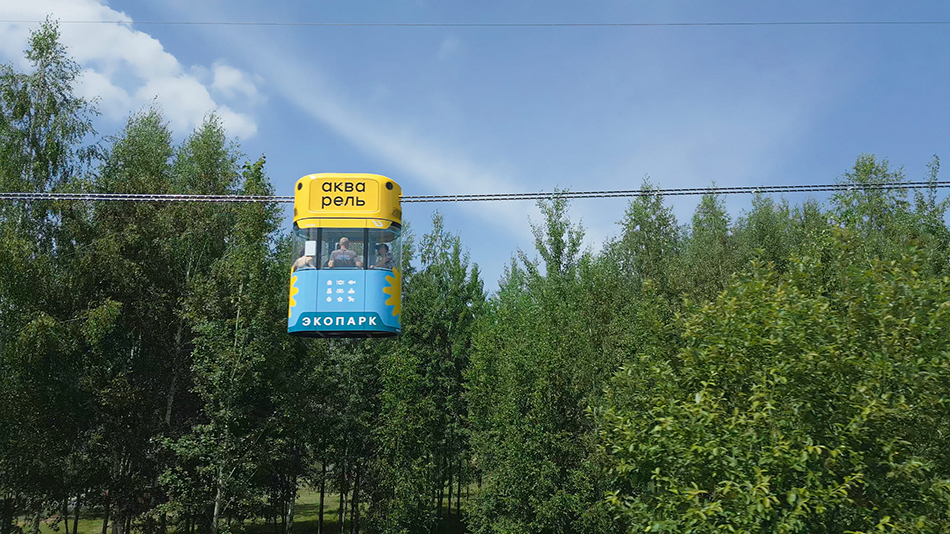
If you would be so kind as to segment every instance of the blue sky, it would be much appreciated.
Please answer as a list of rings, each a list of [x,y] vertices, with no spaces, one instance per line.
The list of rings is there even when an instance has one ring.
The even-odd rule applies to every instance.
[[[826,183],[846,172],[860,153],[873,153],[905,168],[908,179],[922,179],[932,155],[948,155],[950,26],[583,27],[531,28],[115,25],[63,23],[63,39],[86,71],[81,91],[102,97],[98,130],[106,135],[118,132],[128,115],[157,99],[180,140],[209,110],[217,110],[250,158],[265,152],[277,194],[289,194],[297,177],[316,172],[372,172],[398,180],[407,195],[637,188],[646,175],[659,187]],[[75,0],[0,1],[0,20],[39,20],[50,14],[61,20],[339,22],[673,22],[794,21],[950,21],[950,4],[943,2],[635,2],[319,2],[183,1],[150,2]],[[420,234],[428,228],[433,208],[443,212],[448,228],[459,233],[492,290],[515,249],[532,250],[528,219],[539,220],[531,202],[405,204],[405,214]],[[572,203],[573,218],[583,221],[593,251],[616,231],[626,200],[585,200]],[[0,60],[20,65],[30,24],[0,24]],[[698,198],[669,198],[681,223],[688,222]],[[750,204],[748,196],[725,199],[733,218]]]

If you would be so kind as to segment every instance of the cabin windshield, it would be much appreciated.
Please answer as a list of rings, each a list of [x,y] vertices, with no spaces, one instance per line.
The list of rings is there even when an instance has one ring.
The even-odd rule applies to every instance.
[[[321,268],[344,269],[351,269],[364,268],[366,263],[364,256],[365,248],[364,229],[342,228],[323,228],[320,243],[320,262]]]
[[[292,271],[303,269],[385,269],[392,270],[400,265],[401,257],[401,247],[400,230],[397,226],[386,229],[344,228],[319,228],[305,229],[295,228],[294,239]]]

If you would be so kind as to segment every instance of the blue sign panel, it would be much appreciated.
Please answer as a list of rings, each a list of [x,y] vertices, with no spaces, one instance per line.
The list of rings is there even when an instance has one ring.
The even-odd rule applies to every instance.
[[[315,335],[332,335],[336,333],[365,332],[369,335],[397,334],[401,329],[398,305],[401,282],[398,271],[393,272],[387,269],[372,270],[352,269],[327,269],[323,270],[299,269],[293,273],[291,280],[288,332],[295,333],[311,332]]]

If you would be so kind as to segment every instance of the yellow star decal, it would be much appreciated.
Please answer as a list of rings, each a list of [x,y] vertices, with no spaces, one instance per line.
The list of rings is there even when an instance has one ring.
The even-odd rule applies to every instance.
[[[387,275],[385,279],[390,285],[381,290],[386,294],[390,297],[384,302],[388,306],[393,306],[392,316],[398,316],[401,312],[401,274],[399,270],[394,267],[392,276]]]
[[[296,302],[294,296],[299,292],[299,288],[294,287],[297,280],[297,276],[292,276],[290,284],[289,299],[288,318],[290,318],[292,314],[292,309],[296,306]]]

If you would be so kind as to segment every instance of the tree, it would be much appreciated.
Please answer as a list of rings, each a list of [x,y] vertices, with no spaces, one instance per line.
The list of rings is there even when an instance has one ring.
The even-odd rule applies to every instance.
[[[98,478],[95,485],[98,504],[102,504],[104,529],[111,523],[115,532],[128,532],[134,518],[150,510],[156,503],[138,498],[145,493],[159,500],[162,493],[157,486],[158,460],[152,438],[163,431],[166,400],[167,368],[165,364],[171,337],[168,332],[176,321],[176,310],[181,294],[172,287],[175,259],[166,246],[171,228],[168,204],[134,202],[98,204],[92,212],[82,249],[81,287],[88,288],[86,298],[92,302],[116,302],[119,308],[116,325],[94,350],[95,358],[88,383],[96,405],[95,415],[92,419]],[[173,149],[171,134],[158,111],[151,109],[131,116],[121,134],[113,138],[93,186],[97,191],[139,193],[166,192],[170,190]]]
[[[88,404],[81,383],[86,320],[107,320],[111,313],[77,307],[82,300],[69,297],[82,289],[69,274],[74,266],[72,225],[62,224],[83,217],[83,207],[73,210],[61,204],[48,202],[4,203],[0,207],[0,273],[0,402],[0,424],[5,430],[0,441],[0,533],[11,528],[14,508],[25,503],[33,514],[32,530],[37,532],[43,507],[51,504],[58,509],[83,476],[78,444],[87,442]],[[83,186],[82,174],[97,154],[95,147],[82,146],[88,136],[94,134],[90,119],[98,112],[93,104],[75,95],[73,89],[79,70],[59,41],[58,25],[48,21],[31,33],[26,56],[34,71],[21,74],[8,65],[0,65],[0,190],[33,192],[68,191]],[[29,502],[17,503],[17,495]],[[52,421],[47,414],[59,414]]]
[[[631,277],[631,282],[637,285],[648,279],[653,280],[661,292],[670,296],[677,293],[675,275],[679,261],[681,242],[680,229],[671,208],[664,205],[663,195],[651,194],[656,189],[645,179],[641,187],[641,195],[630,201],[622,220],[618,223],[622,228],[622,233],[618,240],[608,245],[608,254],[618,265],[621,271]]]
[[[880,258],[893,259],[899,256],[913,237],[914,218],[906,197],[906,189],[884,189],[880,186],[899,184],[906,181],[902,169],[892,170],[887,159],[879,161],[874,155],[864,154],[859,156],[852,169],[842,177],[841,182],[854,187],[834,194],[832,201],[834,218],[839,225],[854,231],[863,237],[862,249],[866,258]]]
[[[729,230],[729,218],[722,200],[714,195],[707,194],[702,196],[693,216],[690,234],[685,245],[686,270],[688,279],[686,285],[690,297],[701,300],[709,300],[725,288],[729,277],[733,272],[735,263],[733,238]]]
[[[472,353],[472,336],[483,311],[485,296],[477,265],[471,265],[458,236],[446,232],[441,214],[433,216],[431,232],[423,236],[420,249],[421,269],[404,281],[403,337],[392,349],[381,354],[382,404],[381,425],[377,434],[380,449],[378,463],[382,487],[388,488],[376,498],[376,520],[385,532],[429,532],[451,511],[454,494],[458,511],[460,488],[470,480],[468,434],[468,406],[464,396],[465,376]],[[448,510],[442,511],[447,496]]]
[[[752,262],[769,263],[779,272],[785,272],[788,260],[794,247],[791,208],[784,199],[779,204],[758,192],[752,199],[752,210],[744,217],[738,220],[734,232],[736,244],[736,267],[741,268]]]
[[[935,155],[933,159],[928,165],[928,181],[931,185],[924,191],[915,190],[915,213],[917,217],[919,246],[925,258],[926,271],[932,275],[937,276],[945,274],[950,266],[950,232],[944,222],[944,218],[950,203],[950,199],[937,200],[937,185],[939,169],[939,160]]]
[[[601,439],[613,476],[609,501],[629,532],[647,529],[683,532],[759,531],[796,532],[942,531],[950,527],[950,462],[944,433],[950,430],[950,414],[944,405],[943,392],[950,377],[950,364],[942,348],[947,340],[948,280],[921,278],[919,258],[907,255],[895,262],[874,261],[869,268],[853,260],[863,253],[863,238],[844,232],[825,238],[816,254],[792,261],[788,274],[781,276],[759,264],[751,276],[735,282],[712,303],[696,308],[682,321],[679,343],[642,352],[613,377],[608,396],[610,408],[603,413]],[[840,275],[832,279],[821,275],[823,262]]]
[[[597,485],[596,469],[591,464],[593,428],[585,410],[599,397],[602,381],[616,368],[610,352],[604,350],[601,337],[594,331],[596,318],[604,312],[600,294],[585,291],[597,271],[588,254],[579,252],[584,230],[570,222],[563,196],[539,204],[545,217],[543,225],[534,226],[536,248],[544,261],[544,273],[521,252],[522,267],[509,269],[508,283],[491,302],[491,312],[477,332],[468,382],[473,455],[483,483],[473,510],[473,526],[476,532],[598,532],[610,527],[596,505],[603,497]]]
[[[164,480],[179,500],[200,509],[205,502],[184,498],[193,487],[209,487],[213,496],[209,525],[212,534],[218,532],[223,516],[234,512],[232,503],[254,500],[253,476],[274,450],[272,435],[279,433],[273,401],[269,394],[266,359],[280,343],[277,333],[283,330],[283,314],[279,313],[283,292],[273,289],[284,285],[273,275],[271,249],[278,226],[278,210],[275,204],[249,203],[233,208],[233,227],[226,232],[224,255],[214,259],[209,273],[196,279],[187,302],[187,316],[197,334],[193,368],[196,390],[204,403],[202,420],[193,426],[192,431],[168,444],[185,465],[196,464],[192,477],[183,481],[175,467],[167,470]],[[263,172],[264,161],[262,157],[257,163],[245,165],[240,195],[272,195],[272,189]],[[213,118],[193,138],[192,143],[202,143],[209,129],[220,132]],[[204,177],[231,178],[213,168]]]

